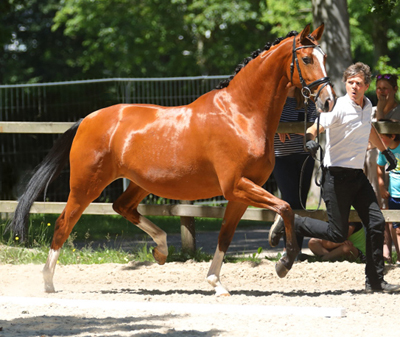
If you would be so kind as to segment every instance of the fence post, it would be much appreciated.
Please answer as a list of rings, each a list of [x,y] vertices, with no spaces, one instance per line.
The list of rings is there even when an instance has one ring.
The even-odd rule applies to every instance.
[[[181,216],[180,218],[181,226],[181,235],[182,251],[187,251],[185,252],[193,253],[196,251],[195,228],[195,221],[194,217],[185,216]],[[182,199],[181,204],[191,204],[194,202],[183,200]]]

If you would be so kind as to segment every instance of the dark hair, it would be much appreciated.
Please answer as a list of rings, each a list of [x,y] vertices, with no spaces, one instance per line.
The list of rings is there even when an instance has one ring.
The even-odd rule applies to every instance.
[[[367,85],[371,83],[371,74],[370,67],[367,65],[361,62],[357,62],[346,69],[343,75],[343,81],[346,82],[349,77],[352,77],[361,74],[363,75],[365,84],[367,84]]]
[[[376,82],[380,81],[381,80],[386,80],[393,88],[397,87],[397,84],[398,76],[394,74],[380,74],[376,76]]]
[[[383,135],[389,136],[393,136],[393,135],[395,136],[394,141],[400,141],[400,134],[390,133],[380,133]],[[382,119],[380,120],[378,121],[380,122],[395,123],[398,122],[390,119]]]

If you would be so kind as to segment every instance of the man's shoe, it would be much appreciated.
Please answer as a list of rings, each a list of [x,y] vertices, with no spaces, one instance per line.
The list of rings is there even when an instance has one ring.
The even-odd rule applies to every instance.
[[[395,293],[400,292],[400,285],[396,285],[390,284],[383,280],[379,286],[371,286],[371,285],[367,283],[365,287],[365,292],[368,293],[380,292],[389,293]]]
[[[278,245],[281,238],[284,234],[285,231],[284,222],[282,218],[279,214],[276,214],[274,221],[270,229],[269,234],[268,240],[271,247],[275,247]]]

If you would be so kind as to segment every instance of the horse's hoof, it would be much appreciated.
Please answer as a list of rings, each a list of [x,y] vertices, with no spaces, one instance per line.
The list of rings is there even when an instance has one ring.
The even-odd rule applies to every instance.
[[[275,267],[277,275],[281,278],[284,278],[286,276],[290,269],[289,269],[285,266],[281,260],[280,260],[276,263]]]
[[[55,293],[55,289],[53,285],[46,284],[45,287],[45,289],[44,289],[46,293]]]
[[[167,255],[160,253],[156,246],[153,251],[153,256],[159,265],[164,265],[167,259]]]

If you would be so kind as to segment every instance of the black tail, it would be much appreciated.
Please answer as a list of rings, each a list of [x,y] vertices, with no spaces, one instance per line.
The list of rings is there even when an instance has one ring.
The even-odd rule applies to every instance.
[[[35,168],[34,173],[21,197],[20,197],[12,220],[5,230],[7,231],[11,229],[16,236],[18,236],[21,242],[25,240],[26,232],[28,227],[29,213],[32,205],[38,196],[48,185],[52,181],[60,174],[63,167],[67,164],[72,143],[79,126],[83,119],[80,119],[57,140],[51,150],[40,164]]]

